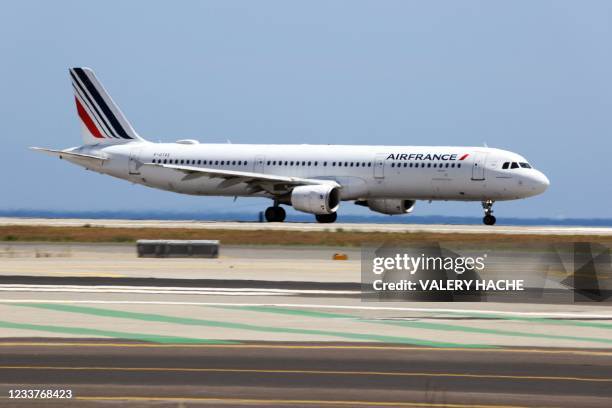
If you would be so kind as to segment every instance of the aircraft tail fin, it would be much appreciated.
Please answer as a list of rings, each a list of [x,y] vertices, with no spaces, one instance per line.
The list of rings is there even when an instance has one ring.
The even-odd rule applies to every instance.
[[[82,124],[82,136],[85,144],[109,144],[133,141],[144,141],[136,132],[127,119],[96,77],[92,69],[83,67],[69,68],[76,104],[77,112]]]

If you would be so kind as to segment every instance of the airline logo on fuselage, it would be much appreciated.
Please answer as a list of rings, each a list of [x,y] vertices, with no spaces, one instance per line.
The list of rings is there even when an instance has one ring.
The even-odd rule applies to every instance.
[[[470,154],[464,154],[460,157],[456,154],[429,154],[431,153],[424,154],[418,153],[420,154],[410,153],[412,154],[404,153],[398,153],[396,154],[390,153],[386,159],[387,160],[413,160],[436,161],[458,161],[465,160]]]

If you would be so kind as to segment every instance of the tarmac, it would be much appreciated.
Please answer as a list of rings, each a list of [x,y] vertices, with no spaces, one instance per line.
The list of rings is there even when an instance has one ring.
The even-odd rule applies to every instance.
[[[452,225],[396,224],[374,224],[340,223],[327,224],[311,223],[294,223],[290,222],[280,223],[193,221],[137,220],[81,219],[6,218],[0,218],[0,226],[14,225],[29,226],[53,226],[76,227],[86,225],[103,227],[138,228],[180,228],[203,229],[242,230],[325,231],[334,231],[339,230],[361,232],[395,232],[465,234],[479,234],[488,233],[518,235],[547,235],[570,236],[583,235],[606,236],[612,235],[612,228],[606,227],[574,227],[542,226],[512,226]]]
[[[400,344],[387,345],[348,343],[268,343],[164,345],[122,341],[37,339],[23,342],[1,341],[0,390],[6,396],[11,383],[19,383],[19,389],[45,389],[69,391],[72,399],[44,400],[44,406],[135,406],[280,406],[303,407],[321,406],[380,407],[543,407],[607,407],[612,394],[610,371],[612,352],[599,350],[583,351],[547,349],[466,349],[417,347]],[[11,400],[5,397],[2,406],[23,407],[25,400]]]
[[[612,307],[606,302],[558,304],[550,303],[363,301],[360,296],[360,249],[348,249],[348,261],[331,260],[336,248],[314,247],[222,247],[219,259],[138,259],[133,245],[3,243],[0,247],[0,399],[2,406],[23,406],[37,402],[9,399],[9,389],[71,389],[75,398],[40,402],[46,406],[101,406],[114,403],[131,406],[401,406],[438,407],[609,406],[612,378]]]

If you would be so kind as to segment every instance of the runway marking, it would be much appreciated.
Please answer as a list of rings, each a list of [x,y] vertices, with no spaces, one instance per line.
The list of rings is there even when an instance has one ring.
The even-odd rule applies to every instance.
[[[232,341],[203,339],[173,336],[169,336],[126,332],[110,331],[79,327],[58,326],[17,323],[4,321],[0,321],[0,327],[12,329],[40,331],[69,334],[98,336],[114,338],[120,338],[161,343],[201,343],[224,344],[236,344]]]
[[[300,334],[357,340],[364,340],[391,343],[405,343],[417,345],[445,347],[491,347],[486,345],[476,344],[466,344],[434,341],[398,336],[381,335],[361,333],[335,331],[312,329],[303,329],[284,327],[264,326],[244,323],[188,318],[156,314],[133,312],[109,309],[46,303],[14,303],[15,306],[37,308],[58,311],[116,318],[160,322],[174,324],[197,326],[218,327],[241,330],[271,333],[279,333]]]
[[[9,292],[65,292],[88,293],[132,293],[155,294],[192,295],[194,294],[215,295],[259,295],[263,296],[300,294],[357,295],[361,294],[361,291],[349,290],[317,290],[258,288],[227,288],[205,287],[169,287],[151,286],[97,285],[50,285],[28,284],[0,284],[0,291]]]
[[[342,315],[330,313],[320,312],[313,313],[307,312],[310,317],[327,318],[337,318],[342,317],[359,322],[417,328],[429,330],[454,331],[459,331],[469,333],[490,334],[504,336],[519,337],[542,338],[561,340],[571,340],[604,343],[612,343],[612,339],[604,338],[584,337],[523,332],[495,329],[481,328],[461,325],[419,321],[399,320],[383,320],[363,318],[352,315]],[[267,313],[290,314],[304,314],[294,309],[279,308],[269,307],[233,306],[225,308],[229,309],[242,310]]]
[[[505,405],[461,404],[439,403],[411,402],[373,401],[343,400],[312,400],[290,399],[263,399],[241,398],[205,397],[144,397],[122,396],[113,397],[77,396],[73,399],[79,400],[94,401],[98,400],[103,401],[137,401],[174,402],[216,402],[226,404],[255,404],[278,405],[296,404],[307,405],[334,405],[363,406],[406,407],[425,407],[436,408],[440,407],[455,408],[528,408],[527,406]]]
[[[289,344],[239,344],[184,343],[176,344],[146,343],[79,342],[4,342],[0,342],[0,347],[101,347],[124,348],[192,348],[215,349],[223,348],[236,349],[273,349],[336,350],[400,351],[421,351],[446,352],[453,351],[488,353],[545,354],[600,356],[604,357],[612,356],[612,351],[608,351],[581,349],[569,349],[563,348],[547,349],[491,348],[468,348],[411,346],[365,345],[347,345],[321,344],[311,345]]]
[[[123,304],[128,305],[135,304],[147,305],[210,306],[258,306],[289,307],[312,309],[364,310],[381,311],[379,310],[392,311],[425,312],[459,314],[489,315],[498,317],[501,316],[534,316],[554,318],[611,319],[612,321],[612,314],[603,314],[560,312],[527,312],[461,309],[410,307],[373,306],[351,305],[308,304],[290,303],[239,303],[217,302],[196,302],[174,301],[140,301],[118,300],[80,300],[66,299],[62,300],[52,299],[0,299],[0,304],[28,303],[63,304]]]
[[[233,368],[171,367],[116,367],[110,366],[106,367],[100,366],[24,366],[0,365],[0,370],[43,370],[66,371],[101,371],[152,372],[192,372],[215,373],[247,373],[270,374],[290,374],[323,375],[368,376],[397,377],[434,377],[496,379],[528,380],[557,381],[600,382],[612,382],[612,378],[579,377],[567,376],[545,376],[523,375],[482,374],[464,373],[441,373],[419,372],[400,372],[366,371],[324,370],[273,369],[249,369]]]

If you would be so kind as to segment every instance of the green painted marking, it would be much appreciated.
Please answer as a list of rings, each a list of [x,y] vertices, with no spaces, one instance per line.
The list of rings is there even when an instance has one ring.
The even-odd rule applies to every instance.
[[[585,337],[562,335],[545,334],[537,333],[519,332],[507,330],[479,328],[467,326],[428,322],[408,321],[377,321],[365,320],[372,323],[411,327],[425,329],[451,331],[459,331],[471,333],[489,334],[505,336],[519,337],[542,338],[560,340],[570,340],[612,344],[612,339],[605,338]]]
[[[423,329],[450,331],[459,331],[471,333],[488,334],[517,337],[547,338],[548,339],[583,341],[605,343],[612,343],[612,339],[604,338],[584,337],[533,333],[509,331],[509,330],[479,328],[461,325],[428,322],[412,321],[400,321],[384,320],[364,319],[358,316],[321,312],[315,312],[315,314],[309,311],[305,313],[313,317],[330,318],[337,318],[341,317],[369,323],[391,325],[411,327]],[[269,306],[265,307],[251,306],[235,306],[234,308],[258,312],[289,314],[296,313],[296,309]],[[535,321],[546,320],[541,318]],[[295,314],[301,314],[300,312]]]
[[[572,320],[564,320],[549,318],[516,316],[500,314],[488,314],[464,312],[447,312],[450,314],[473,317],[483,317],[508,320],[532,322],[553,325],[564,325],[584,327],[589,327],[605,329],[612,329],[612,324],[596,322],[591,322]]]
[[[355,340],[361,340],[419,345],[433,347],[479,348],[490,347],[485,345],[452,343],[431,341],[397,336],[392,336],[335,331],[289,328],[265,326],[250,324],[180,317],[156,314],[131,312],[108,309],[60,304],[28,303],[15,303],[14,306],[20,306],[45,309],[65,312],[85,314],[107,317],[148,321],[197,326],[217,327],[261,332],[276,333],[304,334],[309,335],[337,337]]]
[[[49,332],[66,334],[87,335],[136,340],[159,343],[192,343],[215,344],[237,344],[237,342],[191,338],[135,333],[111,331],[102,330],[87,328],[62,326],[16,323],[4,321],[0,321],[0,327],[4,328],[28,330]]]

